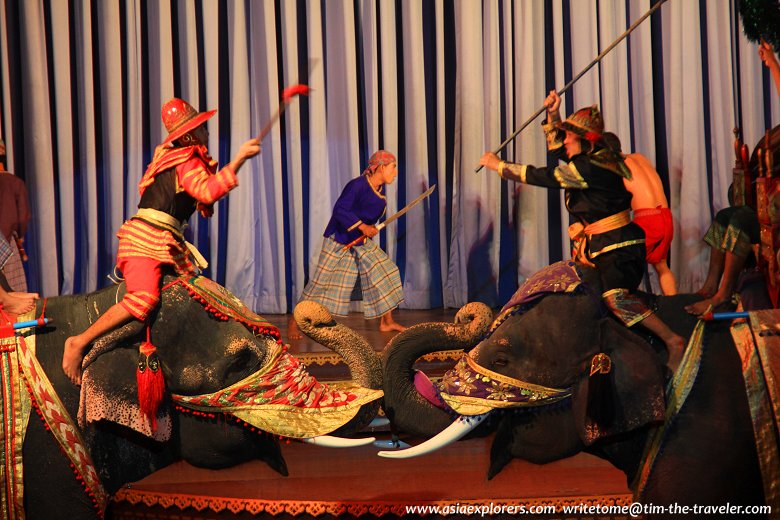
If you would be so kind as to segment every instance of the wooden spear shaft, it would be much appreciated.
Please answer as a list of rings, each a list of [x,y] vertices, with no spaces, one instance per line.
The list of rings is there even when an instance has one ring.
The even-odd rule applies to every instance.
[[[611,44],[606,48],[580,72],[561,89],[558,93],[559,96],[569,90],[569,88],[594,66],[598,63],[615,47],[643,22],[647,18],[655,12],[666,0],[660,0],[649,9],[643,16],[638,19],[623,33]],[[509,143],[515,139],[517,135],[547,109],[543,105],[494,151],[495,155],[503,150]],[[474,171],[477,173],[484,167],[480,164]]]

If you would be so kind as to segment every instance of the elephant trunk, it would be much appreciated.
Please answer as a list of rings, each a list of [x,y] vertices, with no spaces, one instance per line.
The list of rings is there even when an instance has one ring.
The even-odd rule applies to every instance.
[[[437,351],[446,350],[462,350],[474,347],[486,333],[492,320],[492,313],[488,307],[480,303],[469,303],[458,312],[454,323],[426,323],[414,326],[396,335],[383,351],[382,362],[385,398],[384,409],[389,419],[400,429],[418,436],[429,437],[434,436],[449,426],[454,419],[449,413],[433,405],[417,391],[414,385],[414,363],[420,356]]]
[[[341,355],[349,369],[353,381],[364,388],[377,389],[382,389],[382,370],[378,355],[364,338],[349,328],[336,322],[328,310],[319,303],[308,301],[301,301],[294,310],[294,317],[301,331],[314,340]],[[353,419],[333,433],[337,435],[351,433],[359,431],[369,424],[376,415],[379,408],[379,401],[374,401],[363,406]]]

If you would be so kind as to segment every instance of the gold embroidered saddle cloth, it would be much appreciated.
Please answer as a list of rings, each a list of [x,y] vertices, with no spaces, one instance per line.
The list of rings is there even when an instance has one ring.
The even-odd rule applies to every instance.
[[[2,519],[15,520],[25,519],[24,505],[23,464],[22,448],[26,429],[33,409],[58,442],[63,452],[69,459],[78,479],[83,482],[85,491],[92,501],[99,515],[103,516],[108,499],[80,431],[68,413],[35,355],[35,333],[31,332],[23,335],[4,327],[0,339],[0,384],[3,396],[3,405],[0,411],[0,484],[2,488],[0,495],[0,512]],[[34,311],[18,317],[18,322],[32,320]],[[0,324],[9,325],[9,317],[0,310]]]
[[[756,443],[766,502],[775,511],[780,510],[780,310],[776,309],[752,311],[748,320],[736,322],[731,326],[731,332],[742,361],[742,368]]]

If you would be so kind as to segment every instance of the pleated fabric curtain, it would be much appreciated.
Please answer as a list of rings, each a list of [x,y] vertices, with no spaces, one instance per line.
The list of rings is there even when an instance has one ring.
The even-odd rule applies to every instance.
[[[217,205],[213,219],[193,216],[189,234],[211,263],[207,273],[261,313],[289,313],[316,265],[325,225],[343,185],[361,172],[372,152],[384,147],[398,156],[399,179],[386,190],[390,215],[435,183],[439,187],[429,199],[382,233],[380,243],[400,267],[407,308],[458,307],[471,300],[501,306],[523,280],[544,265],[569,257],[568,218],[561,192],[501,181],[494,172],[473,173],[483,151],[493,149],[541,106],[548,91],[563,86],[651,6],[650,0],[339,0],[327,1],[107,0],[0,0],[0,132],[8,147],[8,168],[27,181],[34,214],[28,237],[30,287],[46,295],[88,292],[107,284],[115,261],[118,227],[134,214],[140,196],[136,187],[155,148],[166,136],[159,109],[168,98],[180,96],[200,110],[219,109],[209,124],[209,149],[222,165],[230,161],[243,141],[256,135],[277,109],[283,87],[304,82],[314,89],[308,97],[294,100],[263,143],[262,155],[246,163],[239,174],[239,187]],[[733,1],[669,1],[562,97],[564,114],[595,103],[601,107],[608,128],[621,136],[624,149],[646,154],[662,174],[676,222],[670,262],[683,291],[698,290],[705,276],[708,251],[701,239],[715,211],[725,206],[733,161],[732,130],[736,125],[751,148],[780,118],[780,99],[753,46],[742,35]],[[549,161],[538,118],[506,148],[505,159],[541,166]]]

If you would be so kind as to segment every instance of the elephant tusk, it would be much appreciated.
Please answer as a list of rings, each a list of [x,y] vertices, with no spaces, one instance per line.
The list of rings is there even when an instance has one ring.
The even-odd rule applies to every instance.
[[[325,447],[336,448],[349,448],[370,445],[376,440],[375,437],[371,437],[355,439],[331,436],[325,435],[302,439],[302,442],[309,444]]]
[[[415,457],[427,454],[442,448],[458,440],[470,432],[486,419],[490,412],[475,416],[459,416],[456,420],[440,433],[419,445],[404,450],[394,451],[379,451],[377,455],[387,458],[402,459]]]

